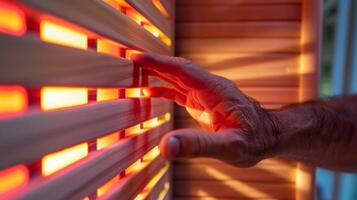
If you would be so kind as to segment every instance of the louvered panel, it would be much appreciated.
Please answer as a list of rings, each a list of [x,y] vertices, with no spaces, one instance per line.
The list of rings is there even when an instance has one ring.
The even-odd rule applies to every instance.
[[[302,2],[299,0],[197,0],[193,1],[189,0],[178,0],[177,3],[179,5],[233,5],[252,4],[279,4],[288,3],[299,4]]]
[[[120,199],[131,199],[139,194],[163,166],[170,165],[159,156],[158,144],[162,136],[173,128],[172,102],[161,99],[152,98],[144,92],[144,88],[151,87],[148,77],[129,59],[133,53],[152,52],[168,55],[173,54],[173,2],[164,2],[164,8],[150,2],[138,3],[136,9],[130,6],[135,15],[126,12],[119,1],[115,3],[101,0],[79,1],[58,1],[23,0],[19,1],[0,1],[0,52],[3,56],[0,72],[0,160],[0,180],[7,186],[0,189],[0,199],[99,199],[121,187],[130,189],[130,195]],[[135,16],[146,16],[145,24],[136,22]],[[161,14],[167,6],[171,8],[167,17]],[[152,188],[162,187],[161,182],[157,182]],[[163,198],[171,199],[171,194],[167,192]],[[127,179],[133,179],[135,184],[127,184]],[[160,34],[168,31],[172,32],[165,37]],[[171,172],[167,171],[167,178]],[[170,185],[172,180],[167,179]]]
[[[103,36],[135,49],[154,52],[164,54],[170,54],[171,52],[169,47],[137,24],[126,16],[110,7],[103,2],[98,0],[90,0],[86,1],[78,0],[51,1],[43,0],[22,0],[21,2],[34,7],[43,11],[48,12],[58,17],[68,20]]]

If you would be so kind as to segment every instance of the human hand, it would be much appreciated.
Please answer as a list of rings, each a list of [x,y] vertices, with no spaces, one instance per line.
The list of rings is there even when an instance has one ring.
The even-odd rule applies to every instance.
[[[163,97],[173,100],[180,105],[185,107],[190,114],[201,126],[205,131],[190,129],[181,129],[172,131],[165,135],[161,141],[160,148],[162,155],[169,159],[184,157],[213,157],[222,160],[240,167],[248,167],[254,165],[262,159],[272,156],[278,145],[278,132],[276,126],[276,120],[257,103],[245,95],[237,88],[233,82],[225,78],[211,74],[193,63],[183,58],[164,56],[153,54],[136,54],[131,57],[135,63],[144,69],[148,70],[149,74],[157,77],[169,83],[173,87],[152,87],[148,91],[152,97]]]

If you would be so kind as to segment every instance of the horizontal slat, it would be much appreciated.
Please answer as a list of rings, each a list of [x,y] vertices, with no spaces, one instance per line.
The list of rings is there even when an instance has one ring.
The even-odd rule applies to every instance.
[[[170,0],[160,0],[161,3],[168,13],[170,18],[173,19],[175,18],[175,3],[178,1]]]
[[[145,0],[147,1],[139,0],[126,0],[126,2],[127,2],[137,10],[153,24],[169,37],[172,38],[173,34],[173,31],[170,20],[159,11],[155,6],[151,0]]]
[[[108,200],[113,199],[113,200],[117,199],[130,200],[135,198],[136,196],[157,173],[164,167],[164,162],[163,158],[159,157],[143,169],[138,172],[137,174],[133,174],[133,176],[130,176],[126,177],[120,181],[120,183],[107,192],[100,200],[104,200],[104,199]]]
[[[289,103],[298,103],[299,101],[299,88],[297,87],[290,87],[292,88],[286,87],[277,88],[271,87],[266,87],[268,88],[260,87],[249,87],[245,88],[240,88],[245,94],[262,103],[282,104]]]
[[[193,165],[181,164],[175,163],[174,180],[190,180],[195,181],[202,180],[210,181],[219,180],[221,181],[234,180],[234,179],[242,181],[282,183],[291,183],[295,182],[296,168],[292,166],[286,165],[269,165],[259,164],[251,168],[239,168],[229,165],[217,165],[201,164]],[[218,170],[221,173],[214,173]]]
[[[171,54],[170,48],[164,43],[123,14],[107,5],[103,1],[97,0],[89,0],[85,1],[81,0],[65,0],[59,1],[37,0],[21,0],[21,2],[38,9],[79,25],[92,31],[104,37],[106,37],[135,49],[146,51],[150,51],[163,54]]]
[[[223,53],[221,54],[230,53],[300,53],[300,39],[290,38],[238,38],[234,39],[228,38],[215,39],[209,38],[199,39],[193,38],[195,39],[177,39],[177,48],[176,50],[178,54],[183,54],[218,53]]]
[[[177,0],[177,4],[180,5],[233,5],[252,4],[273,4],[292,3],[301,3],[301,0],[193,0],[195,1],[189,0]]]
[[[185,197],[189,196],[196,197],[206,197],[229,198],[266,198],[289,199],[293,199],[295,195],[295,184],[285,184],[263,183],[259,183],[245,182],[237,180],[232,180],[228,181],[174,181],[174,195],[178,197]]]
[[[135,137],[123,139],[111,147],[103,150],[92,153],[88,157],[56,174],[45,178],[40,177],[38,180],[34,180],[27,190],[13,197],[17,199],[35,200],[40,199],[80,199],[95,192],[97,188],[98,188],[113,177],[121,172],[141,157],[152,148],[157,145],[164,133],[170,129],[167,123]]]
[[[196,158],[192,159],[181,159],[175,160],[175,164],[182,164],[182,163],[190,165],[200,165],[204,164],[215,165],[226,165],[226,163],[216,159],[210,158]],[[279,158],[274,158],[270,159],[266,159],[260,162],[259,165],[284,165],[289,166],[296,167],[297,163],[295,161]]]
[[[0,134],[0,169],[18,163],[26,163],[31,162],[50,152],[58,150],[111,133],[115,131],[123,129],[139,123],[147,119],[151,116],[155,116],[163,114],[171,111],[171,105],[168,101],[157,99],[152,99],[152,108],[150,112],[147,108],[149,107],[146,101],[124,99],[104,103],[100,103],[62,110],[47,112],[31,112],[23,116],[15,118],[0,120],[0,132],[10,134]]]
[[[238,198],[225,198],[219,197],[221,198],[211,197],[176,197],[173,199],[178,200],[235,200]],[[239,200],[294,200],[292,199],[284,199],[278,198],[280,199],[274,198],[239,198]]]
[[[138,85],[138,80],[134,80],[134,69],[132,61],[126,59],[113,57],[97,53],[91,50],[85,51],[73,48],[45,43],[31,36],[17,37],[0,34],[0,53],[2,56],[0,72],[0,84],[20,84],[29,87],[37,87],[45,85],[76,86],[94,86],[129,87],[134,85]]]
[[[180,56],[184,57],[199,65],[213,73],[235,81],[238,86],[266,86],[264,87],[273,86],[299,86],[299,54],[223,54],[211,53],[209,54],[181,54]]]
[[[177,18],[178,22],[212,22],[245,21],[296,21],[300,20],[301,16],[301,10],[300,5],[295,4],[287,5],[224,5],[220,4],[222,5],[208,6],[193,5],[187,6],[177,6],[177,12],[176,10]]]
[[[168,183],[172,182],[169,180],[171,179],[170,172],[172,171],[168,170],[160,179],[155,186],[152,187],[151,190],[146,197],[145,200],[158,200],[161,192],[165,189],[164,188],[165,183],[170,182]]]
[[[179,38],[199,38],[216,37],[214,38],[223,37],[300,37],[300,22],[221,22],[203,23],[197,22],[189,23],[185,23],[176,23],[176,36]]]

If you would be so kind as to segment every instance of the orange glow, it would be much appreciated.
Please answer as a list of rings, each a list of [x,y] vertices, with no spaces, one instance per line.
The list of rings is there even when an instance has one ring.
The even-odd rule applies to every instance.
[[[89,197],[85,197],[81,200],[90,200]]]
[[[40,36],[43,41],[49,42],[62,45],[78,48],[83,49],[87,49],[87,35],[83,33],[68,27],[46,20],[42,20],[40,24]]]
[[[119,140],[119,132],[115,132],[113,133],[97,139],[97,150],[99,150],[114,144]]]
[[[152,1],[155,6],[164,16],[168,17],[169,15],[167,11],[161,3],[161,1],[159,0],[152,0]]]
[[[125,97],[128,98],[138,98],[149,97],[147,96],[142,92],[142,88],[126,88],[125,91]]]
[[[160,31],[155,27],[151,25],[145,24],[142,26],[148,31],[154,35],[155,37],[159,37],[160,35]]]
[[[154,159],[160,155],[160,151],[158,146],[155,147],[148,152],[142,157],[142,161],[145,162],[154,160]]]
[[[161,36],[160,38],[166,45],[171,46],[172,42],[171,43],[171,39],[170,39],[166,36]]]
[[[165,113],[163,118],[164,118],[165,121],[169,121],[171,118],[171,114],[169,113]]]
[[[43,157],[41,162],[42,164],[42,174],[43,176],[47,176],[52,174],[68,166],[85,157],[88,155],[88,144],[86,143],[82,143],[75,146],[67,148],[63,150],[47,155]]]
[[[144,166],[143,162],[142,164],[141,161],[140,159],[136,161],[125,170],[125,173],[128,174],[135,173],[141,170]]]
[[[138,135],[144,132],[144,131],[145,130],[141,129],[141,125],[139,124],[134,126],[133,126],[126,129],[125,130],[125,135],[127,136]]]
[[[26,90],[23,87],[19,86],[0,86],[0,115],[16,114],[25,112],[27,109],[28,103]]]
[[[97,52],[104,53],[110,55],[116,56],[120,56],[120,45],[112,41],[103,39],[98,39],[97,42]]]
[[[23,165],[17,165],[0,171],[0,195],[2,195],[5,193],[17,188],[27,185],[29,181],[29,173],[27,168]]]
[[[209,113],[205,111],[203,111],[196,109],[188,107],[186,107],[186,109],[191,116],[196,120],[201,123],[208,125],[212,124],[211,123],[211,117]]]
[[[156,127],[160,125],[158,117],[154,117],[156,118],[153,118],[149,120],[143,122],[142,125],[144,129],[148,129]]]
[[[98,88],[97,91],[97,101],[99,102],[101,101],[114,100],[119,98],[119,93],[118,89],[113,89],[109,88],[111,89]]]
[[[117,0],[102,0],[109,5],[117,10],[120,10],[121,8],[120,4],[117,2],[115,1]]]
[[[102,186],[97,190],[97,197],[100,197],[113,187],[113,186],[119,182],[119,176],[117,175]]]
[[[136,196],[135,200],[141,200],[146,199],[147,196],[152,189],[165,174],[167,171],[169,167],[169,164],[166,162],[164,166],[150,181],[140,193]]]
[[[19,36],[23,35],[26,31],[26,21],[24,12],[15,6],[11,4],[4,2],[0,2],[0,32]]]
[[[136,50],[127,49],[125,52],[125,57],[126,59],[130,59],[132,54],[141,54],[144,52]]]
[[[44,110],[49,110],[74,106],[86,104],[88,103],[88,90],[85,88],[80,88],[60,87],[45,87],[41,88],[41,108]]]
[[[140,25],[148,21],[145,19],[147,18],[143,17],[140,13],[139,14],[136,10],[128,8],[126,11],[126,14],[127,16],[138,24]]]

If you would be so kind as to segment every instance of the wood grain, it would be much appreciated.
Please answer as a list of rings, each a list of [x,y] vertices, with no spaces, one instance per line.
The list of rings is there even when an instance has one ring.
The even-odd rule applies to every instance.
[[[0,120],[0,132],[4,133],[6,132],[12,134],[0,134],[0,157],[1,161],[0,166],[1,169],[18,163],[29,163],[39,158],[48,153],[102,136],[137,124],[148,119],[153,116],[159,116],[167,112],[170,112],[171,106],[168,101],[157,99],[152,99],[151,111],[147,109],[149,105],[144,100],[122,99],[103,103],[100,103],[55,111],[47,112],[30,112],[23,116],[8,119]]]
[[[280,183],[295,183],[296,173],[296,166],[282,165],[273,165],[259,164],[251,168],[238,168],[234,166],[229,165],[205,164],[199,164],[191,165],[176,163],[175,166],[174,177],[175,181],[178,180],[186,180],[195,181],[199,180],[206,181],[213,181],[215,180],[220,181],[235,180],[257,182]],[[215,171],[219,171],[221,173],[215,173]]]
[[[67,20],[102,36],[108,38],[132,48],[144,51],[153,52],[164,54],[171,54],[170,47],[165,44],[157,38],[122,13],[119,12],[102,1],[96,0],[89,0],[85,1],[81,0],[66,0],[58,1],[36,0],[22,0],[20,1],[30,6],[58,17]]]
[[[227,37],[231,38],[240,37],[264,37],[262,38],[271,37],[300,37],[300,22],[284,22],[286,21],[276,22],[269,21],[265,22],[184,22],[176,24],[176,36],[180,38],[198,38],[221,37]]]
[[[181,54],[185,54],[208,53],[268,53],[300,53],[300,40],[292,38],[233,38],[235,39],[227,38],[192,38],[190,39],[177,39],[176,53]]]
[[[98,151],[91,154],[86,158],[56,174],[45,178],[40,177],[29,185],[26,190],[10,198],[23,199],[80,199],[95,192],[102,185],[128,167],[132,163],[141,157],[152,148],[157,145],[164,133],[171,128],[165,124],[138,136],[124,139],[109,148],[107,148],[102,151]],[[158,157],[153,165],[162,163],[162,158]],[[140,182],[145,186],[145,179]],[[132,189],[133,194],[138,192],[132,188]],[[147,173],[150,175],[153,173]]]
[[[45,43],[31,36],[19,37],[4,35],[0,35],[0,53],[2,56],[2,66],[0,69],[0,84],[19,84],[28,87],[38,87],[46,85],[59,86],[113,87],[131,87],[139,84],[139,80],[135,80],[135,75],[132,61],[126,59],[109,56],[97,53],[91,50],[85,51],[73,48]]]
[[[128,3],[132,6],[137,10],[153,24],[163,32],[167,36],[171,38],[174,35],[173,30],[170,19],[163,15],[155,6],[152,2],[151,0],[150,1],[136,0],[126,0],[127,4]]]
[[[278,183],[269,183],[247,182],[242,181],[238,180],[231,180],[227,181],[174,181],[174,193],[175,197],[205,197],[228,198],[265,198],[288,199],[293,199],[295,195],[295,191],[294,184]]]
[[[243,21],[299,21],[301,18],[301,10],[300,5],[296,4],[284,5],[224,5],[220,4],[222,5],[208,6],[195,5],[185,6],[177,6],[177,21],[180,22],[220,22]]]

